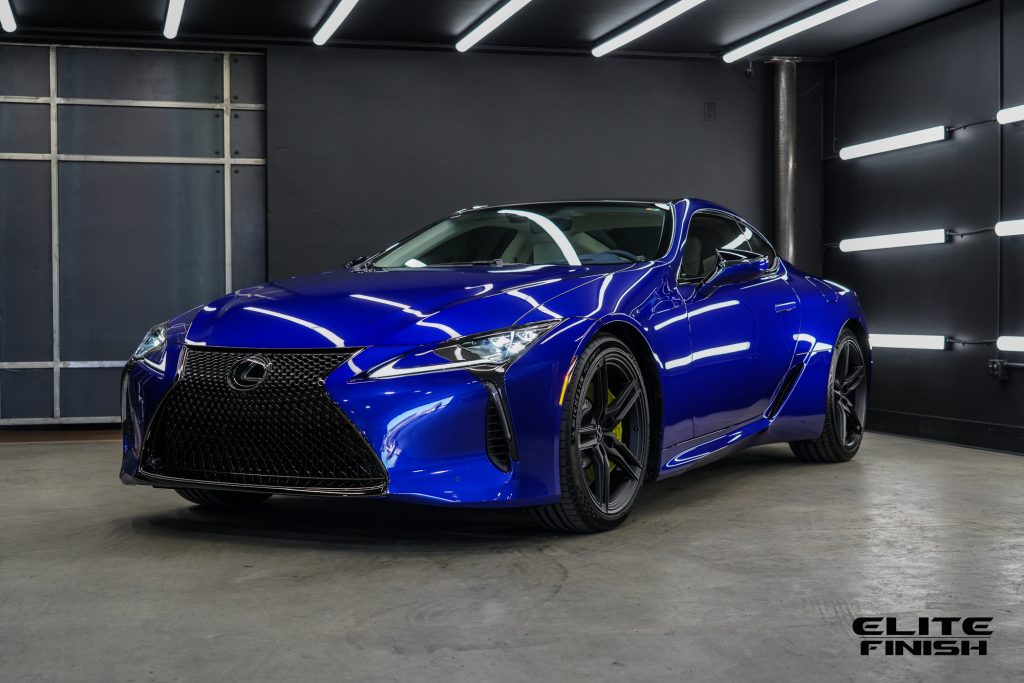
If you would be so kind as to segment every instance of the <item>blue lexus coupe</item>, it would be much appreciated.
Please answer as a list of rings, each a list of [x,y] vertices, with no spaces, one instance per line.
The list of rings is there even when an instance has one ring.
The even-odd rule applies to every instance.
[[[356,259],[340,270],[273,282],[233,292],[151,329],[123,371],[123,482],[172,489],[199,506],[255,505],[274,494],[365,496],[436,505],[528,507],[541,523],[561,531],[590,532],[612,529],[626,518],[644,484],[682,473],[754,444],[788,442],[799,460],[842,463],[855,456],[862,438],[871,365],[867,332],[859,304],[852,290],[799,271],[781,258],[757,230],[729,209],[696,198],[671,201],[577,201],[478,207],[457,212],[369,258]]]

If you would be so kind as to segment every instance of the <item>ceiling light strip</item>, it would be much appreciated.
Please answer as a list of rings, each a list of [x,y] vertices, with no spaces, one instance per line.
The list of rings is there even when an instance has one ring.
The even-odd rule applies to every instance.
[[[852,252],[945,243],[948,239],[948,231],[944,229],[927,230],[856,238],[844,239],[839,244],[840,250],[844,252]]]
[[[1024,121],[1024,105],[1023,105],[1013,107],[1000,110],[996,116],[996,120],[1003,125]]]
[[[945,126],[935,126],[929,128],[845,147],[840,150],[840,159],[848,160],[934,142],[944,141],[947,137],[947,130]]]
[[[458,41],[455,46],[459,52],[465,52],[471,48],[528,4],[532,0],[509,0],[505,4],[484,19]]]
[[[166,39],[173,39],[177,36],[183,12],[185,0],[169,0],[163,33]]]
[[[0,0],[0,26],[2,26],[3,30],[10,33],[15,31],[17,27],[15,19],[9,0]]]
[[[881,334],[871,333],[868,337],[872,348],[918,349],[925,350],[944,350],[947,346],[947,340],[946,336],[931,335],[887,334]]]
[[[596,57],[601,57],[631,42],[665,24],[706,1],[704,0],[681,0],[635,25],[616,34],[592,49],[592,54]]]
[[[359,0],[340,0],[328,16],[314,36],[313,39],[314,44],[321,46],[325,44],[333,35],[355,7]]]
[[[725,62],[730,63],[760,51],[785,39],[815,27],[876,2],[876,0],[848,0],[839,4],[778,29],[726,53],[723,57]]]

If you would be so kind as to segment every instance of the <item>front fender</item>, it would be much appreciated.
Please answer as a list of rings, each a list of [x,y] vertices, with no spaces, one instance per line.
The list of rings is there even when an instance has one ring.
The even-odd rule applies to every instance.
[[[627,325],[649,346],[645,336],[633,319],[621,312],[597,319],[585,318],[568,319],[550,333],[511,367],[505,378],[505,388],[520,453],[520,496],[538,504],[556,502],[560,494],[559,457],[561,425],[568,398],[564,394],[578,358],[598,334],[617,325]],[[661,418],[661,410],[652,410],[653,414]]]
[[[169,342],[162,370],[135,360],[129,361],[122,374],[121,397],[123,449],[120,479],[127,484],[135,484],[140,461],[143,440],[149,425],[161,401],[175,381],[183,349],[182,344]]]

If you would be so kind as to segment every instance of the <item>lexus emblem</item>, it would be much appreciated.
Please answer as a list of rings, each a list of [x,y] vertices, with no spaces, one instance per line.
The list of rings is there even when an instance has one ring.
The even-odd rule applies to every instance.
[[[241,360],[235,363],[231,370],[229,378],[229,385],[239,391],[248,391],[260,385],[266,377],[271,362],[262,356],[253,356]]]

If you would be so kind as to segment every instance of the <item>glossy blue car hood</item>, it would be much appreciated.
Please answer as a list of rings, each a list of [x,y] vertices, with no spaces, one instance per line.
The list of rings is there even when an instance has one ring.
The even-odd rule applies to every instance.
[[[347,346],[415,346],[441,343],[448,339],[508,327],[545,302],[609,272],[609,268],[551,266],[547,267],[372,271],[342,270],[283,280],[240,290],[199,309],[188,331],[187,342],[221,347],[264,348],[327,348]]]

